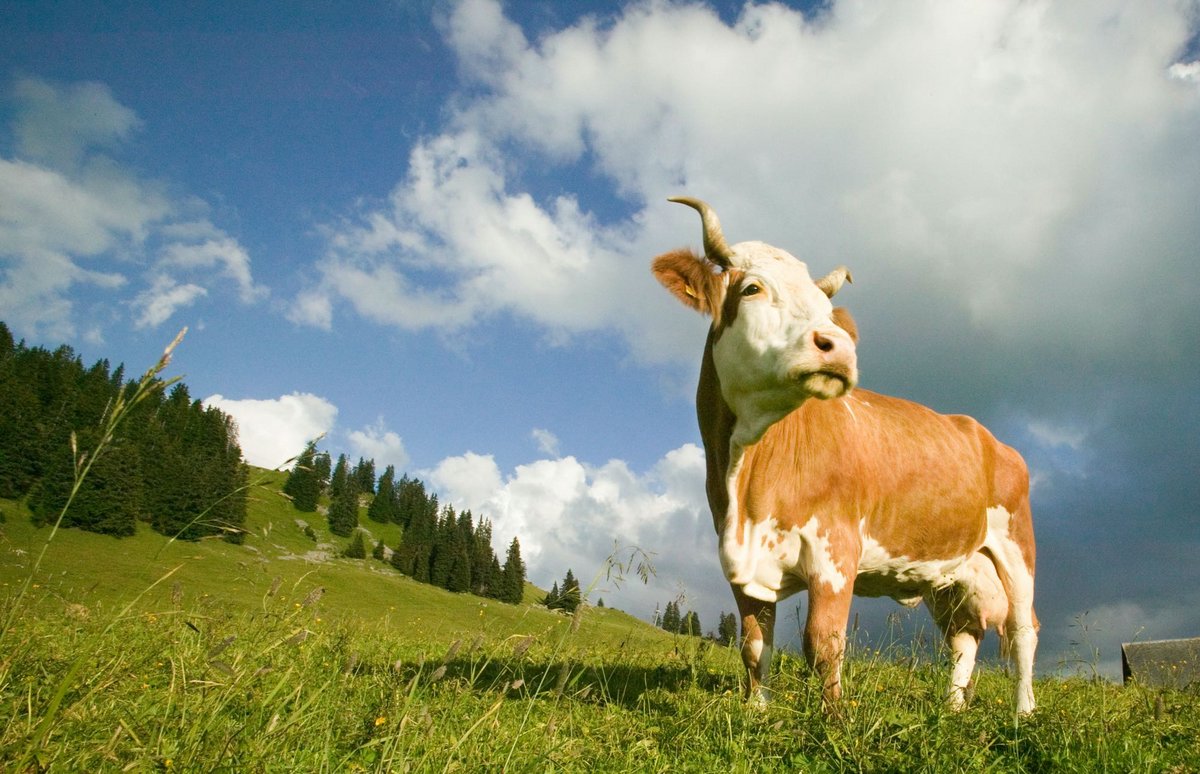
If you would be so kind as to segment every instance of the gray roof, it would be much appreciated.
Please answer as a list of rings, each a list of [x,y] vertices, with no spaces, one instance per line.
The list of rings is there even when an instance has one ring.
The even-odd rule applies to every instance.
[[[1131,680],[1145,686],[1200,691],[1200,637],[1192,638],[1129,643],[1122,644],[1122,669],[1124,682],[1128,684]]]

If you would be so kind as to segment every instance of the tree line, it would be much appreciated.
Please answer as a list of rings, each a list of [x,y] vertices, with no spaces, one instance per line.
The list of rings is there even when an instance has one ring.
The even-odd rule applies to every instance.
[[[299,512],[318,512],[318,499],[328,496],[328,526],[333,535],[353,538],[347,549],[347,556],[366,557],[366,547],[359,528],[359,509],[365,500],[367,518],[373,522],[398,524],[403,530],[399,543],[389,551],[380,540],[371,553],[374,558],[389,561],[395,569],[417,581],[460,592],[517,604],[523,597],[526,571],[517,537],[512,540],[502,565],[492,547],[492,522],[482,517],[477,520],[469,510],[458,512],[450,505],[441,506],[435,493],[428,492],[420,479],[404,475],[397,481],[394,466],[388,466],[376,480],[374,460],[360,458],[353,467],[343,453],[333,465],[330,456],[311,442],[296,460],[282,490]]]
[[[71,348],[64,345],[52,351],[15,342],[8,327],[0,321],[0,498],[25,499],[37,525],[57,522],[74,488],[80,459],[87,454],[93,464],[60,523],[65,526],[121,537],[134,534],[140,522],[165,535],[190,540],[217,535],[237,544],[244,540],[246,471],[232,417],[192,399],[185,385],[179,382],[167,393],[158,388],[133,407],[109,445],[97,453],[101,424],[117,397],[130,397],[137,380],[126,380],[122,364],[113,370],[105,359],[87,368]]]
[[[717,631],[703,635],[699,615],[692,609],[683,614],[678,603],[674,601],[668,601],[660,614],[656,611],[654,624],[669,632],[693,636],[706,636],[721,645],[732,645],[737,639],[737,621],[735,614],[722,612],[719,617]]]

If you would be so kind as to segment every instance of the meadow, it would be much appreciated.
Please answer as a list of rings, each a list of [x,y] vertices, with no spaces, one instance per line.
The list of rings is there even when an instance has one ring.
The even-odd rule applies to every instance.
[[[522,605],[508,605],[418,584],[373,561],[336,558],[305,535],[290,504],[278,495],[279,475],[261,471],[251,497],[248,538],[242,547],[218,541],[172,542],[147,530],[123,540],[69,530],[57,532],[33,578],[29,574],[50,530],[33,528],[19,503],[0,501],[0,577],[5,627],[0,645],[0,769],[18,771],[804,771],[1200,771],[1200,710],[1194,697],[1079,678],[1038,680],[1039,710],[1019,723],[1010,710],[1011,679],[995,666],[981,670],[970,709],[953,714],[942,706],[946,670],[936,654],[900,645],[878,652],[859,645],[846,664],[847,699],[840,717],[828,718],[799,658],[784,652],[778,659],[774,703],[763,712],[744,705],[737,652],[697,638],[668,634],[615,609],[585,606],[572,618],[537,606],[540,591],[530,586]]]

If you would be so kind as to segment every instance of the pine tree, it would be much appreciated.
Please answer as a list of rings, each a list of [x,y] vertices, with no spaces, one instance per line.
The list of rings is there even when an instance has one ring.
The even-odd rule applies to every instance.
[[[561,587],[559,608],[569,613],[574,613],[582,602],[580,586],[571,569],[568,569]]]
[[[481,517],[474,530],[471,545],[471,590],[475,595],[488,597],[495,596],[492,589],[494,584],[500,582],[500,576],[492,574],[492,565],[497,562],[492,545],[492,530],[491,523]]]
[[[700,636],[702,632],[699,616],[695,611],[689,610],[682,620],[680,626],[679,633],[692,636]]]
[[[726,613],[722,612],[719,621],[716,640],[719,644],[727,646],[736,642],[737,636],[737,625],[736,616],[732,613]]]
[[[346,481],[332,500],[329,508],[328,521],[330,532],[341,537],[348,537],[356,530],[359,524],[358,517],[358,495],[353,481]]]
[[[493,551],[491,556],[488,574],[489,581],[486,596],[501,601],[508,601],[513,595],[507,591],[506,580],[503,569],[499,562],[498,558]],[[517,604],[522,600],[518,599]]]
[[[552,584],[552,588],[542,599],[541,604],[551,610],[559,609],[561,602],[561,596],[557,581]]]
[[[669,632],[678,633],[681,622],[681,618],[676,601],[669,601],[664,610],[661,623],[662,628]]]
[[[405,529],[400,544],[397,549],[399,557],[394,559],[394,564],[401,571],[418,581],[428,583],[430,578],[430,563],[437,531],[437,512],[438,504],[436,494],[427,500],[422,507],[414,508],[411,521]]]
[[[503,568],[499,573],[503,580],[501,584],[503,596],[498,598],[502,601],[512,604],[520,604],[524,596],[524,589],[526,568],[521,557],[519,541],[515,536],[510,544]]]
[[[433,585],[443,588],[448,588],[450,575],[459,556],[463,549],[457,525],[457,514],[448,504],[439,518],[430,561],[429,582]]]
[[[329,494],[331,501],[335,499],[344,492],[348,488],[353,488],[351,482],[350,471],[345,454],[340,454],[329,485]]]
[[[372,552],[372,556],[375,560],[384,561],[386,556],[386,548],[383,540],[381,538],[376,544]]]
[[[307,445],[296,461],[283,487],[283,492],[290,498],[296,510],[309,513],[315,512],[318,498],[321,490],[319,472],[316,467],[316,459],[317,453],[315,441]]]
[[[354,536],[343,553],[343,557],[354,559],[365,559],[366,555],[366,550],[362,530],[354,530]]]
[[[152,528],[165,535],[184,540],[195,540],[209,536],[221,536],[240,543],[244,536],[246,472],[236,440],[236,426],[232,419],[216,408],[207,408],[198,400],[192,400],[184,384],[178,384],[156,410],[147,416],[143,433],[148,445],[149,458],[144,466],[145,475],[146,511]]]
[[[328,491],[330,485],[332,462],[328,452],[323,451],[315,454],[313,462],[313,470],[316,475],[318,494]]]
[[[379,480],[375,495],[368,508],[368,518],[372,521],[379,523],[388,523],[394,521],[395,498],[396,498],[394,477],[395,473],[394,467],[389,465]]]
[[[142,496],[142,487],[136,447],[128,441],[115,441],[94,459],[92,467],[62,520],[61,525],[118,537],[135,534]],[[53,524],[68,501],[75,478],[75,465],[70,447],[66,445],[60,454],[51,459],[40,485],[36,489],[29,502],[35,525]],[[77,448],[80,453],[95,454],[93,447],[99,433],[90,429],[78,435]]]
[[[447,590],[458,593],[468,593],[471,589],[472,580],[470,556],[465,546],[460,545],[446,584]]]
[[[373,459],[364,460],[361,456],[352,473],[352,478],[355,480],[358,491],[363,494],[373,494],[375,491],[376,480],[375,469],[375,463]]]
[[[428,509],[428,497],[423,483],[418,479],[411,479],[405,474],[396,487],[396,503],[393,520],[401,526],[407,528],[418,514],[425,513]]]
[[[20,498],[28,492],[40,474],[45,460],[41,440],[47,424],[42,404],[39,399],[34,368],[36,357],[22,346],[13,348],[10,334],[5,326],[0,336],[0,382],[0,475],[0,497],[14,499]]]

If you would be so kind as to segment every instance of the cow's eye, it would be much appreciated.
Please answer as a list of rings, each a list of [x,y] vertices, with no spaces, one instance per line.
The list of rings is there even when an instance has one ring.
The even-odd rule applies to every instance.
[[[747,284],[742,290],[740,294],[744,297],[747,297],[755,295],[761,292],[761,287],[754,283]]]

